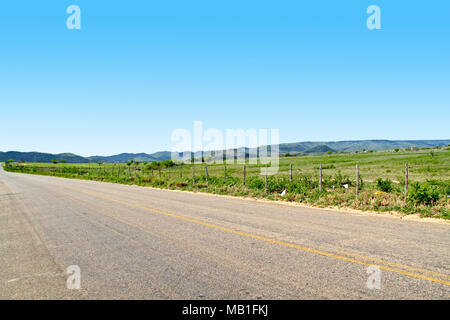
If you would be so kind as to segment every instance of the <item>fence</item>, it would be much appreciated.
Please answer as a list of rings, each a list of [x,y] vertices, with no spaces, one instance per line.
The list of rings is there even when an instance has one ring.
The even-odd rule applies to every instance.
[[[226,166],[202,164],[198,165],[181,165],[165,168],[158,167],[156,175],[154,168],[139,166],[106,165],[100,166],[49,166],[9,165],[9,170],[27,173],[39,173],[51,175],[72,176],[77,176],[89,179],[140,184],[158,179],[161,185],[177,181],[196,186],[209,187],[211,182],[216,184],[221,183],[225,185],[229,182],[247,188],[249,182],[261,177],[260,173],[251,175],[251,173],[259,172],[262,167],[264,183],[264,190],[265,194],[281,191],[280,189],[286,189],[298,179],[310,178],[308,186],[321,192],[326,188],[331,189],[342,187],[347,189],[354,187],[357,198],[363,184],[359,164],[355,164],[354,180],[346,176],[332,178],[323,174],[324,170],[331,167],[320,164],[315,174],[296,173],[296,170],[301,172],[301,168],[297,168],[291,163],[287,166],[287,171],[280,170],[279,174],[274,176],[268,176],[268,166],[254,165],[235,165],[231,168]],[[404,194],[407,195],[408,191],[409,168],[406,162],[405,166],[401,173],[404,177]],[[287,178],[278,184],[275,191],[272,187],[269,191],[269,181],[278,177]],[[187,177],[190,170],[192,179]]]

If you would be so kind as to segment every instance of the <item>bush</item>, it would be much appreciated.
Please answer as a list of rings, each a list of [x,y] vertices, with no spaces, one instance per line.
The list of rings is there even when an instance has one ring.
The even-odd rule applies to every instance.
[[[352,182],[348,175],[342,175],[341,171],[339,169],[338,171],[334,176],[334,177],[327,180],[328,179],[324,179],[324,185],[328,186],[333,185],[336,187],[341,187],[345,184],[348,184],[348,186],[353,186],[354,184],[353,180]]]
[[[421,185],[420,183],[416,182],[411,185],[411,187],[408,192],[407,201],[416,204],[420,204],[431,205],[439,200],[439,192],[436,187],[425,184]]]
[[[377,184],[377,188],[382,191],[387,193],[391,192],[393,188],[392,183],[393,182],[389,179],[384,180],[380,178],[378,178],[376,182]]]
[[[249,177],[248,180],[248,187],[251,189],[264,190],[265,186],[265,181],[262,180],[256,177]]]
[[[154,169],[167,168],[175,166],[175,163],[171,160],[165,160],[163,161],[154,161],[149,164],[145,165],[146,169],[149,170]]]
[[[426,182],[427,185],[434,186],[440,191],[440,193],[446,196],[450,195],[450,180],[441,180],[431,179],[427,179]]]

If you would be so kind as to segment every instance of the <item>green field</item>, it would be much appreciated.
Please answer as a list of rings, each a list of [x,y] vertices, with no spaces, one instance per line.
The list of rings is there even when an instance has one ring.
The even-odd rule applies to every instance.
[[[288,157],[281,157],[278,174],[267,177],[267,193],[265,176],[259,173],[265,165],[254,165],[246,164],[246,174],[245,187],[243,178],[244,164],[228,164],[200,163],[194,165],[195,181],[193,179],[193,169],[191,164],[176,165],[171,167],[151,168],[149,164],[113,164],[109,163],[73,164],[60,163],[56,164],[37,163],[10,164],[4,168],[9,171],[103,181],[175,189],[190,190],[233,195],[259,197],[289,201],[295,201],[323,207],[328,206],[347,207],[365,210],[382,211],[395,211],[407,214],[416,213],[426,216],[449,218],[450,168],[450,147],[426,149],[415,151],[386,151]],[[404,193],[405,167],[407,162],[409,170],[409,192],[407,200]],[[360,177],[358,198],[356,194],[356,164],[359,165]],[[319,168],[322,164],[322,191],[319,191]],[[287,192],[284,196],[279,195],[285,188]],[[292,164],[292,182],[290,178],[290,168]],[[208,179],[206,179],[206,166],[208,171]],[[376,182],[380,177],[384,182]],[[350,187],[344,188],[344,183]]]

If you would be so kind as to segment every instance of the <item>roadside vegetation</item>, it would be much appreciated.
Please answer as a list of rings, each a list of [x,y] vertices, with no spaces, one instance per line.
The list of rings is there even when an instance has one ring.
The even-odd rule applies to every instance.
[[[266,177],[260,174],[265,165],[245,164],[245,185],[244,183],[244,164],[216,164],[204,159],[198,164],[179,164],[170,160],[147,163],[139,163],[132,160],[126,163],[118,164],[106,163],[74,164],[57,162],[49,163],[21,163],[9,162],[4,165],[6,171],[57,176],[163,188],[196,191],[288,201],[293,201],[321,207],[341,207],[382,212],[392,211],[407,214],[419,214],[423,217],[433,217],[450,219],[449,207],[450,185],[450,147],[437,148],[409,151],[405,150],[377,151],[358,153],[329,153],[322,155],[311,155],[303,156],[283,155],[280,159],[279,172],[275,175]],[[408,192],[405,195],[405,163],[409,163]],[[319,190],[319,168],[322,164],[322,190]],[[357,183],[355,169],[357,163],[359,167],[358,195],[356,193]]]

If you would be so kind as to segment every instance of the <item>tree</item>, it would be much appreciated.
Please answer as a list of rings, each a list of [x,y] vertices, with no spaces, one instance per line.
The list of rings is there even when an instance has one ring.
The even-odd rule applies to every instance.
[[[61,159],[60,162],[62,163],[66,163],[66,160],[65,159]]]
[[[53,159],[50,161],[54,164],[57,164],[59,162],[55,159]]]
[[[100,167],[103,163],[104,162],[98,162],[98,164]]]
[[[172,160],[165,160],[164,163],[165,166],[168,167],[173,167],[175,164],[176,163]]]
[[[395,148],[394,150],[395,152],[399,152],[400,149],[399,148]]]

